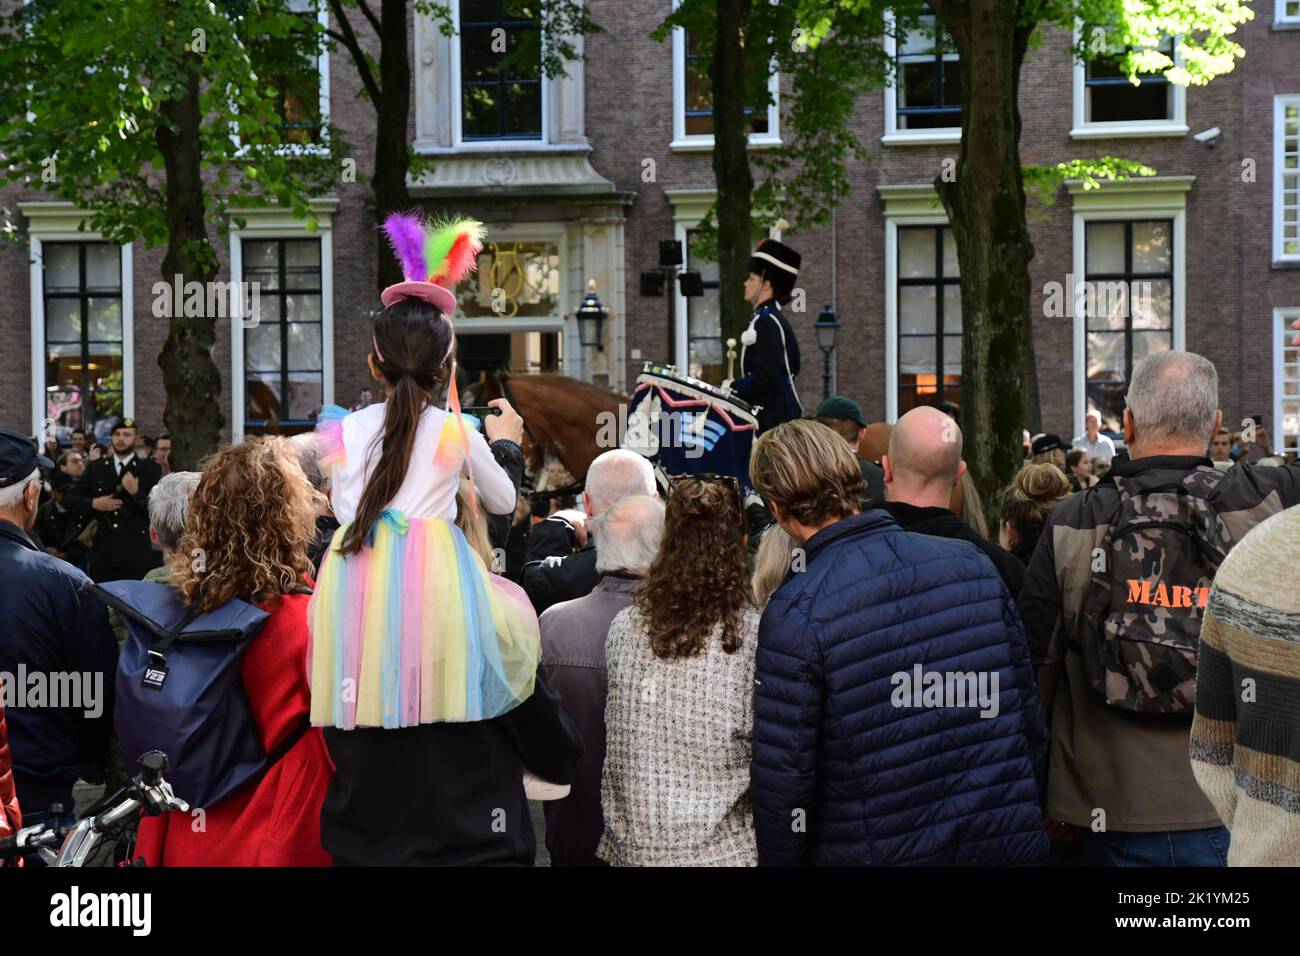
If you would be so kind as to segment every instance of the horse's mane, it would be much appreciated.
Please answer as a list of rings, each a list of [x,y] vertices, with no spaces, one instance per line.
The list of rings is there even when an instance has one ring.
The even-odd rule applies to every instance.
[[[627,396],[588,381],[573,378],[553,373],[526,374],[514,375],[507,372],[499,372],[495,374],[499,381],[508,382],[512,388],[518,384],[524,383],[550,389],[558,387],[564,390],[584,392],[607,401],[612,399],[618,402],[628,402]]]

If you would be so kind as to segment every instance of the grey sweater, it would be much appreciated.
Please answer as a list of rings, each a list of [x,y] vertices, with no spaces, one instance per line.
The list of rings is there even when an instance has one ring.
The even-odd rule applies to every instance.
[[[741,617],[741,646],[730,655],[722,649],[720,626],[715,628],[704,651],[694,657],[666,659],[654,656],[640,611],[633,605],[614,618],[607,640],[608,694],[606,706],[606,753],[602,777],[603,834],[597,854],[611,865],[676,866],[757,866],[757,854],[749,789],[754,667],[760,613],[748,608]]]

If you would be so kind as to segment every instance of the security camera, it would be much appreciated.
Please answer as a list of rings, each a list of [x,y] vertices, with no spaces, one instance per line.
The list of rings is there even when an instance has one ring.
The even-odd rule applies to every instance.
[[[1211,143],[1219,137],[1221,133],[1221,129],[1217,126],[1193,135],[1195,140],[1202,143]]]

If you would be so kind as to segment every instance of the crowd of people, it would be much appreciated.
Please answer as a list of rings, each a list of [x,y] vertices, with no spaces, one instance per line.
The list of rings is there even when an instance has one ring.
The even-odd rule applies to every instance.
[[[1094,414],[1072,448],[1055,435],[1026,436],[1026,461],[997,503],[992,530],[966,466],[958,408],[915,407],[891,425],[869,425],[852,399],[832,397],[812,415],[762,427],[748,464],[757,512],[736,475],[658,475],[647,458],[616,448],[592,462],[579,499],[542,517],[520,508],[524,423],[504,398],[483,421],[461,413],[455,381],[454,297],[433,276],[456,278],[455,268],[402,260],[406,281],[385,290],[366,361],[385,401],[324,412],[315,436],[255,437],[222,449],[198,473],[174,472],[138,451],[133,422],[118,422],[110,452],[80,472],[76,457],[45,466],[29,438],[0,429],[0,671],[101,674],[105,707],[16,706],[7,694],[0,712],[0,835],[72,801],[74,782],[119,777],[162,698],[195,709],[190,729],[221,725],[223,742],[179,747],[175,777],[211,796],[200,826],[183,811],[142,819],[134,852],[152,865],[532,864],[537,853],[528,800],[544,800],[546,846],[553,866],[946,865],[1214,865],[1300,862],[1300,782],[1295,779],[1300,598],[1300,463],[1218,465],[1224,437],[1214,364],[1193,352],[1157,352],[1134,366],[1117,447]],[[98,524],[79,571],[65,549],[32,538],[58,482],[57,508]],[[161,694],[169,675],[226,667],[242,710]],[[185,630],[220,618],[243,627],[238,654],[185,654]],[[500,559],[521,521],[531,529],[517,571]],[[456,249],[475,224],[454,223],[435,246]]]

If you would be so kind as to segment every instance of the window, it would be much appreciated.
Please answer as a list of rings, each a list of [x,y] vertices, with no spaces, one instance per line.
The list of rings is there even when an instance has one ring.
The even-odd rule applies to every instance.
[[[1275,26],[1289,26],[1300,27],[1300,0],[1275,0]]]
[[[719,265],[692,253],[692,241],[698,232],[689,228],[686,233],[686,268],[700,271],[705,292],[704,296],[685,296],[687,323],[687,366],[689,375],[708,382],[720,382],[726,378],[725,350],[722,344],[719,295],[720,284]],[[738,375],[739,350],[738,346],[735,367]]]
[[[322,278],[321,241],[313,239],[243,239],[242,244],[242,280],[257,291],[258,311],[244,319],[243,345],[245,398],[244,429],[258,432],[273,424],[284,432],[309,428],[324,401]]]
[[[551,241],[493,241],[485,244],[477,259],[477,270],[465,278],[457,291],[460,310],[468,318],[550,317],[560,311],[560,257],[558,243]]]
[[[52,420],[59,438],[68,438],[73,428],[83,428],[106,441],[115,422],[125,414],[122,248],[105,242],[42,242],[39,257],[42,261],[45,365],[44,419]]]
[[[289,149],[318,147],[323,144],[330,112],[328,51],[323,49],[309,63],[304,62],[299,69],[269,71],[267,78],[276,91],[274,107],[280,118],[280,139]],[[328,11],[323,4],[317,11],[316,0],[287,0],[286,8],[302,20],[302,27],[294,33],[304,42],[318,29],[323,30],[328,27]],[[293,43],[295,39],[288,37],[282,42]]]
[[[673,86],[674,100],[673,149],[713,149],[713,119],[711,86],[709,67],[712,53],[705,43],[682,28],[675,28],[673,32]],[[745,112],[750,124],[749,142],[751,146],[780,146],[779,127],[779,73],[769,68],[768,86],[769,102],[766,108],[758,106],[747,107]],[[748,67],[756,73],[764,68],[762,63],[755,61]]]
[[[956,247],[951,228],[945,225],[901,226],[897,229],[897,415],[920,405],[935,405],[943,401],[960,402],[962,328],[961,323],[961,291]]]
[[[1300,261],[1300,95],[1275,96],[1274,125],[1274,176],[1273,255],[1274,261]]]
[[[1100,410],[1105,430],[1120,430],[1125,396],[1134,363],[1149,354],[1173,348],[1173,221],[1164,219],[1113,222],[1096,221],[1085,224],[1085,283],[1081,298],[1086,337],[1087,410]]]
[[[1075,62],[1073,137],[1182,135],[1188,131],[1185,122],[1185,88],[1171,83],[1163,73],[1138,74],[1138,86],[1130,82],[1122,67],[1118,53],[1102,53],[1085,63]],[[1157,47],[1168,55],[1174,50],[1172,41],[1167,39]],[[1180,58],[1174,53],[1176,63]]]
[[[1274,310],[1274,382],[1273,423],[1265,423],[1273,428],[1274,451],[1279,454],[1300,454],[1300,348],[1291,343],[1297,334],[1291,324],[1300,318],[1300,308]]]
[[[921,18],[921,28],[910,31],[900,39],[892,35],[894,21],[889,17],[885,39],[885,53],[894,60],[895,79],[886,88],[886,142],[921,142],[956,141],[960,139],[961,113],[961,75],[959,58],[935,16],[928,13]]]
[[[459,52],[461,100],[460,123],[462,141],[523,140],[541,140],[543,135],[540,14],[536,3],[523,0],[461,0],[459,7]]]

